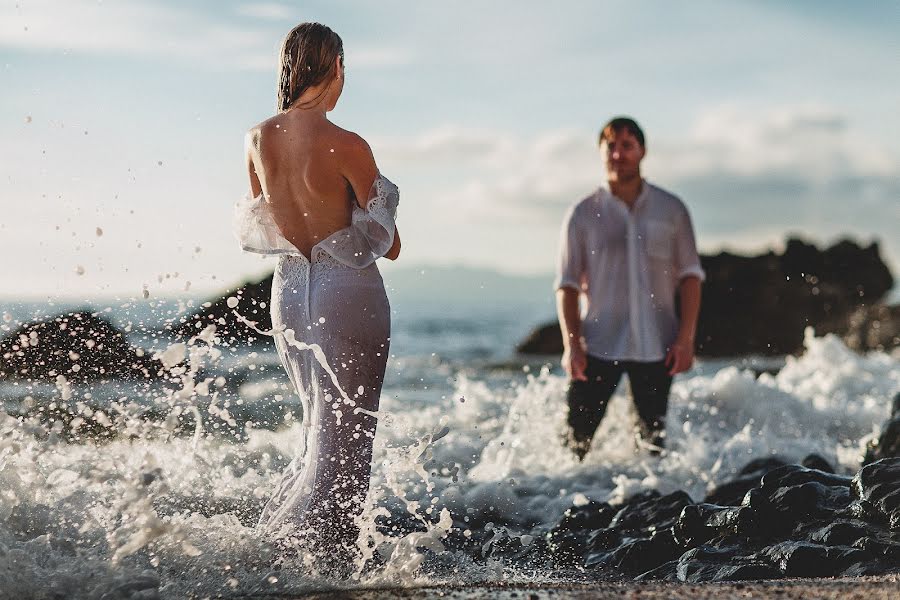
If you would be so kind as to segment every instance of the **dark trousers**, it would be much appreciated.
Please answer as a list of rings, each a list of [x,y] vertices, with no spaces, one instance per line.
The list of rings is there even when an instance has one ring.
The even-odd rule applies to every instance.
[[[634,403],[638,417],[638,431],[641,439],[657,448],[663,448],[664,424],[672,378],[663,362],[608,361],[587,355],[586,381],[571,380],[567,394],[569,435],[567,444],[581,460],[590,448],[591,441],[605,413],[608,402],[616,388],[623,373],[628,373]]]

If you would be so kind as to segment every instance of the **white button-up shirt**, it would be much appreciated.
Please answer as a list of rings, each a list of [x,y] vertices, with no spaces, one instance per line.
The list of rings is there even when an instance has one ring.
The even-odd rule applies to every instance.
[[[675,298],[680,281],[687,276],[696,276],[702,281],[705,275],[700,263],[689,213],[679,198],[644,181],[641,192],[631,209],[604,187],[574,205],[566,214],[562,228],[556,288],[571,287],[583,293],[587,300],[582,309],[582,331],[589,355],[608,360],[655,361],[664,359],[667,349],[677,336],[679,321],[675,308]]]

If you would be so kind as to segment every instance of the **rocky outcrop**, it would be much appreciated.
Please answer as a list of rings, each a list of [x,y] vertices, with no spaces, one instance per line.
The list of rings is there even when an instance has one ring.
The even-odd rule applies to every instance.
[[[558,355],[563,353],[563,345],[561,329],[558,321],[551,322],[543,324],[533,329],[516,347],[516,351],[521,354],[532,355]]]
[[[235,310],[248,320],[255,323],[260,330],[266,331],[271,329],[271,321],[268,304],[270,300],[272,275],[270,274],[259,280],[247,282],[235,289],[229,290],[217,298],[204,303],[201,309],[190,315],[182,318],[179,323],[170,328],[176,336],[188,339],[210,324],[216,324],[216,335],[227,345],[232,347],[247,346],[261,347],[271,344],[271,338],[260,335],[239,320],[235,314]],[[228,298],[235,298],[238,304],[233,308],[228,306]]]
[[[497,516],[486,522],[463,515],[443,543],[448,549],[468,553],[474,561],[505,559],[525,568],[550,569],[564,574],[576,570],[596,579],[628,577],[639,581],[658,580],[696,583],[763,579],[852,576],[900,573],[900,457],[881,457],[863,466],[855,475],[838,474],[825,459],[813,453],[795,465],[775,456],[751,460],[732,480],[721,483],[698,503],[682,490],[663,495],[655,490],[645,490],[617,503],[589,500],[570,507],[553,527],[542,535],[512,535]],[[402,511],[377,523],[382,532],[423,530],[423,525]],[[900,393],[894,400],[894,419],[900,412]]]
[[[810,325],[820,332],[846,333],[848,316],[859,307],[878,303],[893,286],[893,278],[880,256],[877,244],[861,247],[850,241],[842,241],[822,251],[800,240],[791,239],[782,255],[773,253],[752,257],[742,257],[723,253],[702,259],[708,277],[703,288],[703,300],[697,334],[698,353],[707,356],[730,356],[751,353],[770,355],[790,354],[802,350],[804,329]]]
[[[846,576],[900,571],[900,459],[884,459],[862,468],[853,478],[795,465],[782,465],[765,472],[735,505],[693,502],[683,491],[663,496],[655,491],[642,492],[617,505],[594,502],[570,509],[547,537],[549,553],[561,562],[571,562],[573,557],[586,568],[614,571],[639,580],[728,581],[760,578]],[[756,471],[765,463],[761,462],[744,470]]]
[[[783,254],[770,253],[749,257],[724,253],[700,257],[707,276],[703,289],[703,299],[697,334],[697,355],[712,357],[750,354],[779,355],[802,351],[804,329],[810,325],[819,333],[837,333],[845,336],[851,348],[861,350],[894,348],[900,344],[900,307],[887,307],[877,304],[893,286],[893,277],[880,257],[877,244],[861,247],[850,241],[842,241],[824,250],[797,239],[791,239]],[[517,348],[521,354],[559,354],[563,350],[558,323],[548,323],[534,330]]]
[[[893,415],[879,439],[867,453],[864,466],[852,477],[836,474],[826,460],[814,454],[805,458],[802,465],[787,464],[775,456],[750,461],[735,478],[714,488],[701,503],[694,503],[684,492],[677,492],[664,496],[653,490],[642,492],[617,505],[595,502],[571,508],[547,535],[545,549],[557,562],[616,572],[638,579],[696,582],[799,577],[856,576],[900,571],[900,393],[893,400]]]
[[[163,365],[144,354],[142,350],[131,345],[126,338],[125,334],[97,313],[75,312],[24,325],[0,340],[0,379],[47,380],[62,377],[68,382],[82,382],[129,378],[154,378]]]

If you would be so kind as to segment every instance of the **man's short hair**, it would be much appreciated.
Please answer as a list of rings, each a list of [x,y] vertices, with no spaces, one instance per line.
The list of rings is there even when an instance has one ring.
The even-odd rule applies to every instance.
[[[629,117],[619,116],[610,120],[600,131],[598,142],[601,146],[613,133],[620,133],[624,130],[634,136],[638,141],[643,149],[645,147],[645,137],[642,130],[635,120]]]

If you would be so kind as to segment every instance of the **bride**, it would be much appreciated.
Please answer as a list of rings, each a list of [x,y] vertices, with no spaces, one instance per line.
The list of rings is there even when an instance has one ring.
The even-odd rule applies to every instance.
[[[288,33],[282,44],[276,114],[247,133],[247,157],[251,194],[238,206],[236,225],[243,250],[280,256],[272,282],[271,313],[277,351],[302,404],[303,436],[296,454],[260,517],[260,525],[270,532],[314,550],[316,554],[354,556],[359,531],[356,523],[368,490],[376,418],[389,349],[391,311],[376,260],[382,256],[394,261],[400,253],[400,240],[395,225],[398,188],[379,173],[370,147],[364,139],[331,123],[325,115],[334,108],[342,92],[345,74],[342,41],[329,27],[316,23],[302,23]],[[317,345],[326,360],[316,359]]]

